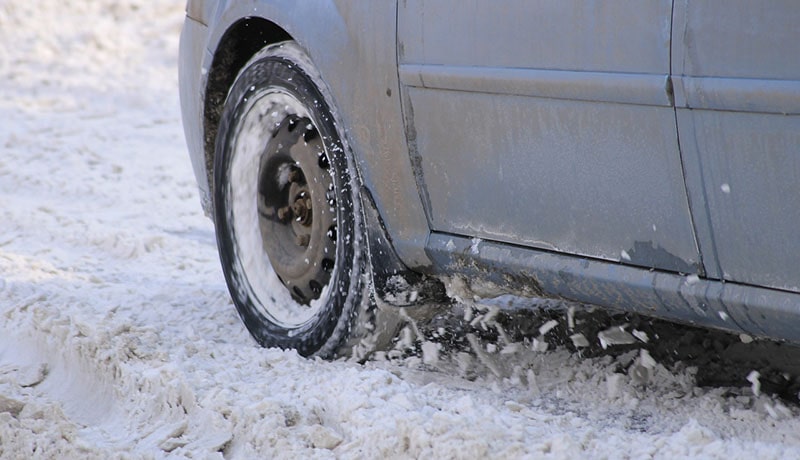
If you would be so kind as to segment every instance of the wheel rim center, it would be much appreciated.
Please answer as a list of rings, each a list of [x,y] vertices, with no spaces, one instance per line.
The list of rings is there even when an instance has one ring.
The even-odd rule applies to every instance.
[[[330,198],[334,185],[322,140],[310,120],[289,115],[279,126],[268,143],[259,165],[259,219],[264,249],[276,274],[297,302],[308,305],[312,300],[319,298],[324,289],[330,283],[336,258],[336,214],[335,200]]]
[[[305,227],[310,227],[312,223],[312,211],[313,203],[306,190],[304,190],[297,194],[291,206],[295,221]]]

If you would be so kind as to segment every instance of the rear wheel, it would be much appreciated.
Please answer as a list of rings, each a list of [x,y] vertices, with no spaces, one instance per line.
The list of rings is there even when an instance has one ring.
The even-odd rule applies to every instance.
[[[250,60],[239,74],[226,100],[216,143],[214,187],[215,219],[218,247],[228,287],[239,313],[252,336],[263,346],[295,349],[303,355],[334,356],[353,345],[364,328],[369,329],[375,313],[370,301],[363,219],[352,164],[333,118],[332,111],[318,77],[306,54],[293,41],[266,47]]]

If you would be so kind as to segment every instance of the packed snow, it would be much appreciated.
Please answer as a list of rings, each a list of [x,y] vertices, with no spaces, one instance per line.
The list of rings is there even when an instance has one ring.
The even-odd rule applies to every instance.
[[[638,324],[612,320],[594,329],[589,328],[592,311],[571,306],[528,317],[530,333],[521,339],[497,307],[468,296],[429,325],[411,324],[401,332],[395,348],[364,363],[305,359],[293,352],[261,348],[249,337],[230,302],[217,257],[212,224],[202,214],[184,142],[177,97],[177,46],[184,5],[183,0],[31,0],[22,2],[0,1],[0,342],[0,458],[673,458],[780,459],[800,457],[800,421],[797,400],[766,391],[771,369],[746,369],[727,384],[707,387],[696,383],[704,368],[669,359],[660,344],[675,342]],[[760,345],[735,340],[719,350]]]

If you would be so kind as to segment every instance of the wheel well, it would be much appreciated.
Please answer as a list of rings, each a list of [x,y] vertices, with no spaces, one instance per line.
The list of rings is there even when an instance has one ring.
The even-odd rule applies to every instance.
[[[213,188],[213,171],[215,144],[220,119],[228,92],[239,72],[249,59],[265,46],[278,42],[293,39],[288,33],[277,25],[263,18],[252,17],[242,19],[231,26],[222,37],[214,55],[207,82],[204,104],[204,147],[206,167],[208,174],[209,185]]]

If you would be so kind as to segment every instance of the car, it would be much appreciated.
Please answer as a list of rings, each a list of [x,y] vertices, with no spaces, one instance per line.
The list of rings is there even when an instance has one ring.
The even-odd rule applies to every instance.
[[[383,345],[404,313],[447,304],[448,297],[513,295],[552,297],[780,340],[800,342],[800,82],[800,60],[791,57],[800,49],[800,10],[789,1],[712,3],[665,0],[599,3],[594,1],[463,0],[189,0],[180,45],[180,96],[186,139],[204,210],[214,220],[221,263],[233,302],[251,335],[264,346],[294,349],[305,356],[333,357]]]

